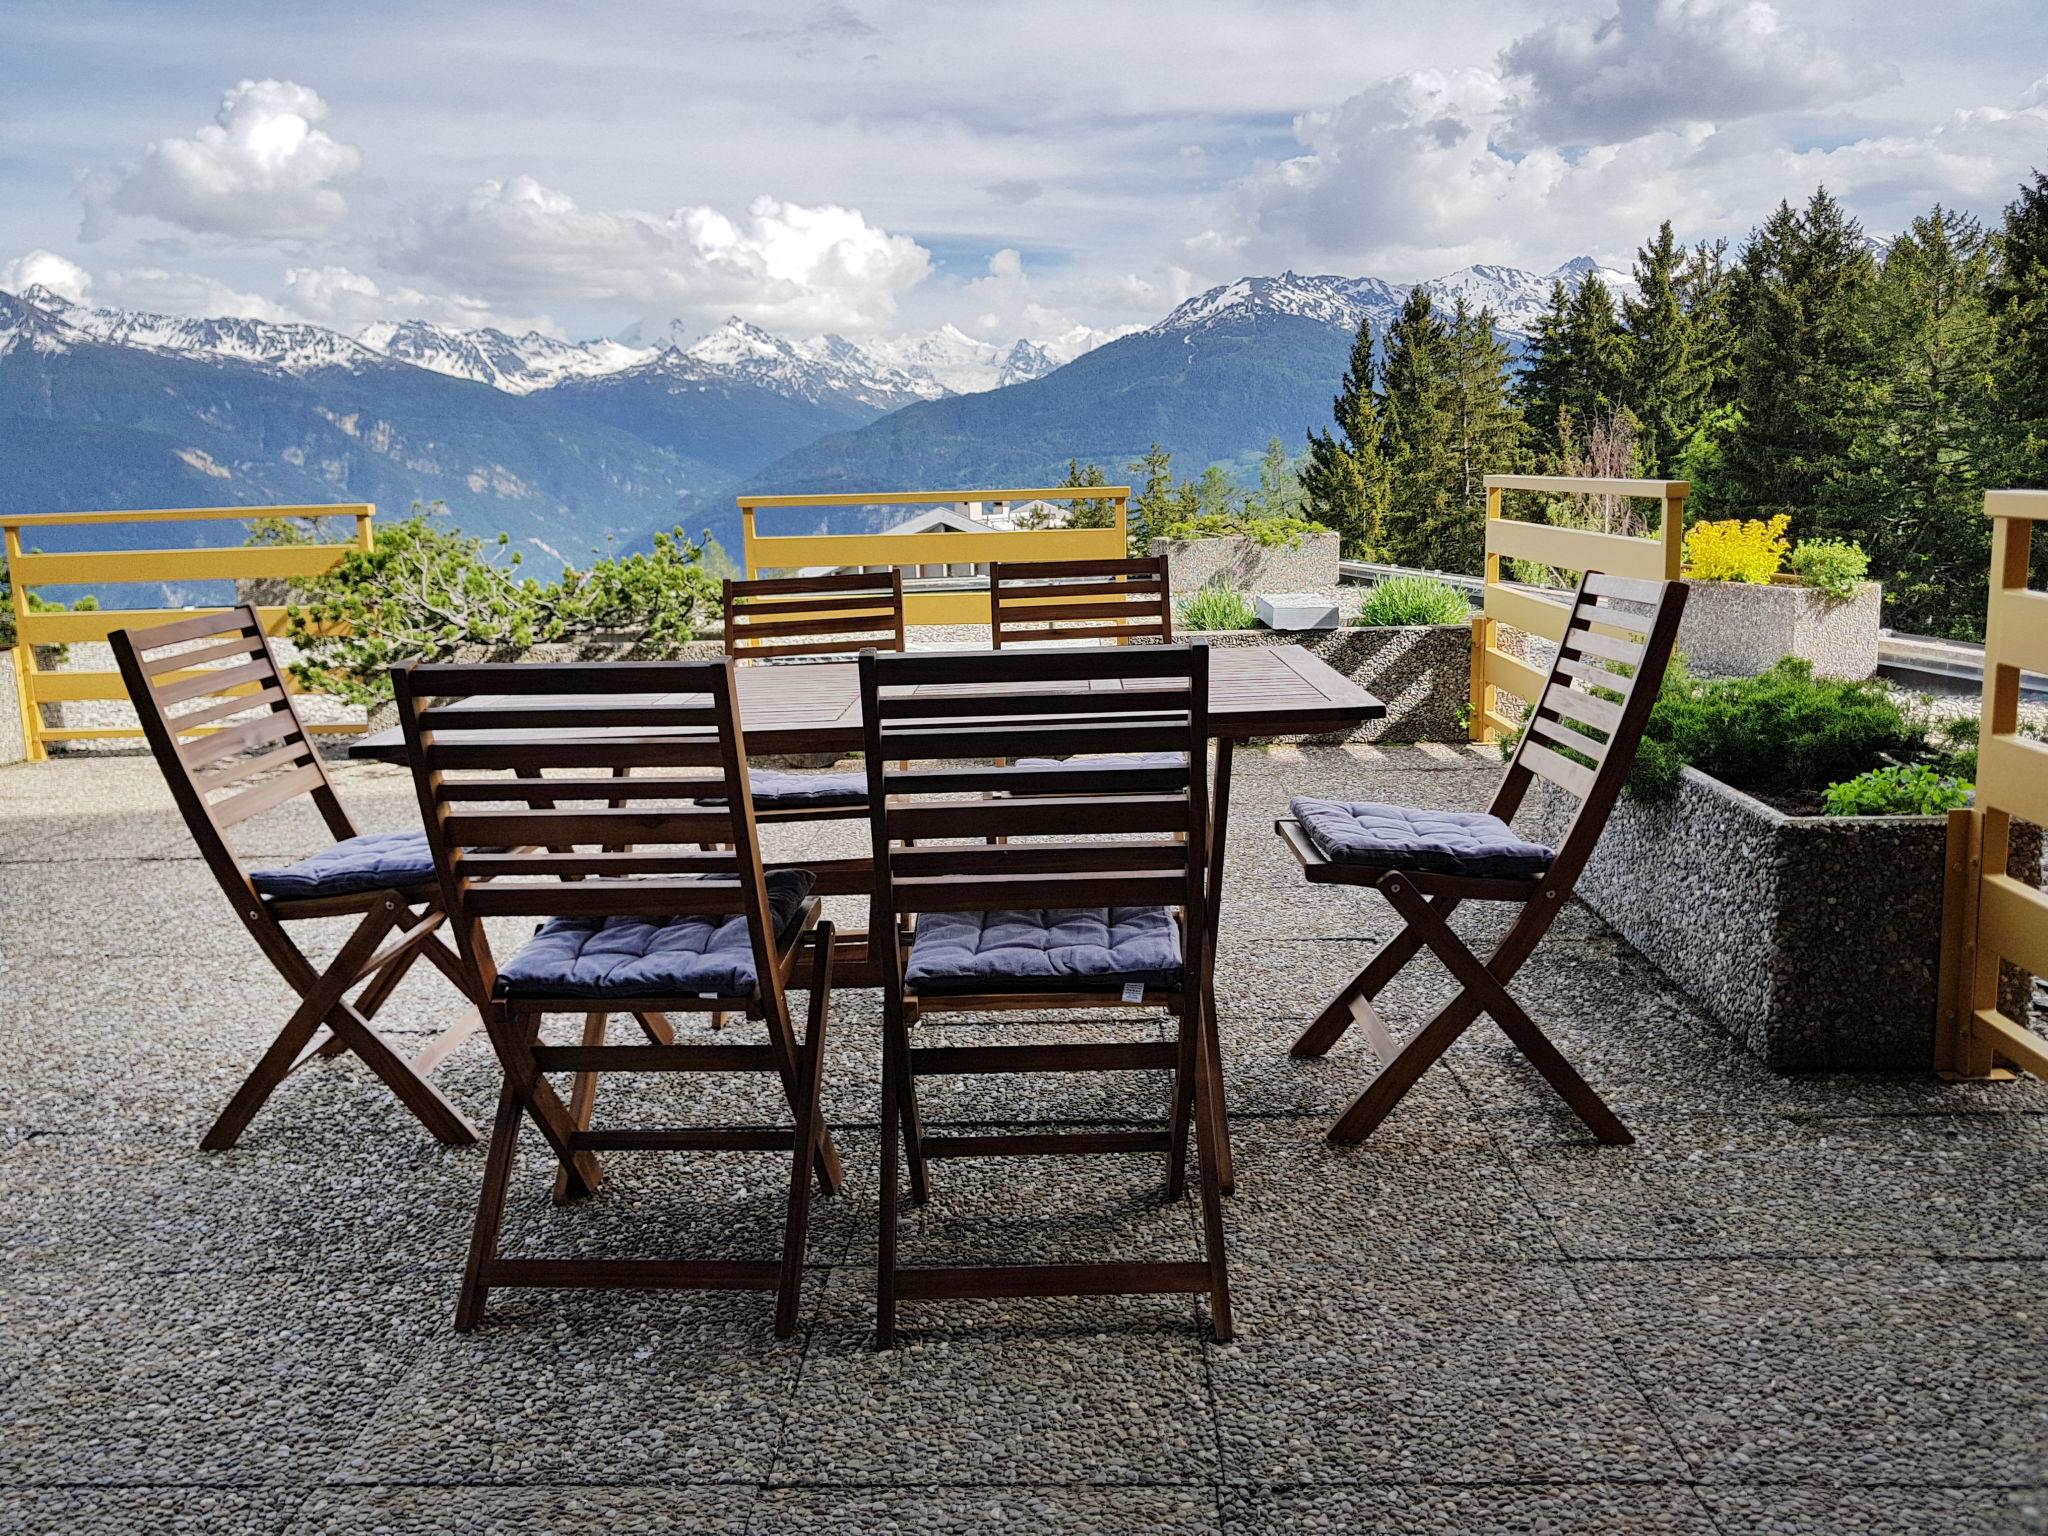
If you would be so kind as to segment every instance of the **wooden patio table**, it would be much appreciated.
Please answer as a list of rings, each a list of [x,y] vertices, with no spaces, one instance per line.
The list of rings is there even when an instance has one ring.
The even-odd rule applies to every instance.
[[[1278,736],[1339,732],[1386,715],[1383,702],[1297,645],[1211,648],[1209,726],[1216,744],[1208,864],[1210,899],[1204,1003],[1214,1021],[1214,963],[1221,912],[1234,747],[1240,742]],[[862,750],[863,738],[856,665],[851,660],[742,667],[736,670],[743,729],[750,756],[831,753],[842,756]],[[496,730],[465,733],[475,744],[503,744],[505,769],[538,779],[540,766],[526,749],[583,738],[584,732]],[[871,860],[860,858],[806,861],[821,895],[866,895],[872,886]],[[402,734],[395,728],[355,737],[347,750],[352,758],[398,763],[406,761]],[[864,934],[846,933],[844,966],[835,961],[835,976],[855,985],[879,984]],[[593,709],[659,701],[661,694],[615,695],[591,701]],[[593,726],[586,735],[610,739],[622,736],[660,737],[641,728]],[[675,703],[703,705],[704,696],[678,694]],[[468,704],[481,709],[506,702],[480,697]],[[1207,1033],[1213,1053],[1219,1034],[1213,1027]],[[1227,1150],[1222,1183],[1231,1185]],[[1220,1054],[1210,1067],[1221,1082]],[[659,666],[655,663],[617,662],[614,666]]]

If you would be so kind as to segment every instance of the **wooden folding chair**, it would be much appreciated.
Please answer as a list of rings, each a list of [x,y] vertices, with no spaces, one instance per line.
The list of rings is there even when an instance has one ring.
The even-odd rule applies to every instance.
[[[442,1143],[474,1143],[477,1132],[429,1081],[428,1073],[478,1027],[475,1010],[408,1061],[370,1023],[415,962],[423,956],[470,998],[466,971],[435,932],[443,922],[430,854],[423,834],[360,835],[338,798],[300,719],[254,608],[243,606],[143,629],[116,629],[109,638],[142,729],[196,846],[241,921],[302,1002],[200,1143],[205,1150],[229,1149],[282,1080],[313,1057],[355,1052]],[[336,842],[288,868],[247,871],[227,840],[229,829],[308,796]],[[294,922],[334,917],[358,917],[356,928],[323,972],[285,931]],[[365,987],[352,1004],[346,995],[360,983]]]
[[[820,923],[808,871],[763,872],[730,660],[701,663],[415,666],[393,670],[395,692],[444,903],[505,1075],[456,1319],[459,1331],[475,1327],[494,1286],[762,1289],[777,1292],[775,1331],[786,1338],[796,1322],[813,1169],[828,1193],[842,1187],[841,1167],[818,1106],[832,966],[832,925]],[[522,1118],[531,1117],[561,1166],[557,1198],[582,1199],[600,1187],[599,1151],[623,1149],[781,1151],[792,1156],[783,1246],[779,1260],[500,1258],[497,1244]],[[600,1074],[679,1071],[776,1073],[791,1110],[793,1127],[591,1129]],[[667,1013],[741,1012],[764,1023],[765,1043],[676,1044],[647,1022]],[[501,967],[485,930],[489,917],[548,918],[531,940]],[[808,1033],[795,1039],[786,992],[810,951]],[[534,808],[535,782],[489,776],[512,756],[529,772],[570,769],[575,776],[545,778],[545,803]],[[540,1024],[555,1013],[583,1016],[580,1044],[543,1044]],[[638,1017],[647,1041],[608,1045],[605,1026],[614,1012]],[[470,731],[531,732],[517,747],[475,741]],[[564,1104],[546,1074],[574,1073],[570,1100]],[[629,778],[626,768],[663,770]]]
[[[1134,639],[1173,642],[1173,612],[1167,557],[1050,562],[991,562],[990,569],[992,647],[1001,650],[1021,645],[1076,641],[1125,644]]]
[[[1487,813],[1433,813],[1392,806],[1298,799],[1276,827],[1312,882],[1369,885],[1380,891],[1407,922],[1294,1042],[1293,1056],[1320,1057],[1356,1022],[1364,1031],[1381,1070],[1328,1132],[1331,1142],[1356,1142],[1371,1133],[1426,1070],[1482,1012],[1493,1019],[1602,1143],[1629,1144],[1633,1137],[1506,989],[1570,897],[1629,773],[1675,642],[1686,590],[1682,581],[1656,583],[1588,573],[1578,587],[1559,652]],[[1372,1001],[1425,946],[1448,967],[1461,989],[1405,1045],[1397,1046]],[[1534,779],[1540,777],[1580,802],[1556,850],[1520,841],[1508,826]],[[1483,963],[1452,931],[1447,919],[1466,900],[1518,902],[1523,910]]]
[[[1208,651],[1174,647],[1089,648],[1016,654],[863,655],[860,662],[875,879],[872,933],[901,933],[904,919],[922,914],[913,934],[884,949],[883,1188],[878,1290],[878,1346],[892,1343],[899,1299],[1159,1292],[1206,1294],[1217,1338],[1230,1338],[1231,1320],[1218,1181],[1219,1131],[1209,1095],[1195,1092],[1208,1022],[1202,1004],[1206,925],[1205,848]],[[929,1159],[1118,1152],[1165,1153],[1168,1198],[1182,1196],[1189,1123],[1197,1138],[1205,1254],[1201,1260],[912,1268],[898,1261],[899,1157],[907,1156],[912,1201],[929,1199]],[[915,1087],[922,1074],[1155,1070],[1171,1074],[1168,1119],[1152,1130],[967,1136],[926,1135]],[[1179,1018],[1176,1042],[911,1047],[909,1026],[948,1013],[1020,1009],[1127,1009],[1147,1000]],[[1055,740],[1101,750],[1171,754],[1171,764],[1091,772],[986,767],[997,746],[1026,750]]]

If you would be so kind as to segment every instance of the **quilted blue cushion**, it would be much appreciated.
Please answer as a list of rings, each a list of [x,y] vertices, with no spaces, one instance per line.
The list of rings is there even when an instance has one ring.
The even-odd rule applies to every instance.
[[[723,917],[692,916],[669,919],[630,917],[551,918],[499,973],[498,989],[505,996],[559,998],[686,996],[749,996],[755,989],[757,975],[745,917],[737,914]],[[780,870],[765,876],[771,912],[779,936],[785,938],[815,880],[809,870]]]
[[[1555,857],[1551,848],[1521,839],[1501,819],[1485,813],[1430,810],[1376,803],[1340,802],[1300,796],[1292,801],[1291,811],[1318,850],[1334,862],[1478,877],[1513,878],[1542,874]]]
[[[435,869],[424,831],[364,834],[334,844],[288,867],[251,871],[250,881],[263,896],[290,899],[328,897],[381,889],[414,887],[435,880]]]
[[[1179,767],[1186,762],[1185,754],[1174,752],[1151,752],[1118,754],[1062,759],[1034,757],[1017,759],[1013,766],[1022,769],[1061,769],[1084,770],[1136,768]]]
[[[1100,908],[921,914],[906,970],[906,986],[915,993],[938,994],[1086,991],[1113,991],[1132,981],[1168,989],[1181,985],[1181,951],[1178,925],[1165,907]]]
[[[864,773],[805,774],[755,768],[748,776],[756,810],[866,807],[868,802],[867,778]],[[725,796],[700,796],[700,803],[707,805],[725,805]]]

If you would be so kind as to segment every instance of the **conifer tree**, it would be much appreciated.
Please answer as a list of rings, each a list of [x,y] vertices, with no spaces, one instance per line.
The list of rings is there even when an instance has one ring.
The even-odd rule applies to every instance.
[[[1863,311],[1875,281],[1875,267],[1859,226],[1822,187],[1797,214],[1783,203],[1751,238],[1735,274],[1729,301],[1741,351],[1735,421],[1722,450],[1722,478],[1715,488],[1717,508],[1725,515],[1753,517],[1788,514],[1796,537],[1834,530],[1854,536],[1854,528],[1837,529],[1828,505],[1830,484],[1843,473],[1854,427],[1842,404],[1869,367],[1871,345]]]
[[[1247,496],[1247,514],[1258,517],[1298,518],[1304,515],[1305,491],[1298,461],[1289,456],[1281,439],[1276,435],[1270,439],[1259,465],[1259,483],[1257,489]]]
[[[1561,279],[1554,279],[1545,312],[1536,319],[1524,349],[1522,371],[1516,385],[1516,397],[1536,450],[1546,463],[1553,461],[1570,426],[1561,417],[1571,388],[1568,332],[1572,296]]]
[[[1126,471],[1137,484],[1134,499],[1127,511],[1127,544],[1133,556],[1145,556],[1157,529],[1173,518],[1174,485],[1171,454],[1155,441],[1141,458],[1129,464]]]
[[[1093,499],[1070,499],[1065,503],[1069,512],[1066,526],[1073,528],[1106,528],[1113,525],[1114,513],[1109,501]],[[1102,487],[1106,482],[1103,469],[1092,461],[1083,467],[1077,459],[1070,459],[1069,469],[1060,484],[1067,488]]]
[[[1613,294],[1597,272],[1583,275],[1566,311],[1564,335],[1565,376],[1564,405],[1578,418],[1609,415],[1622,404],[1627,380],[1629,340],[1616,315]]]
[[[1675,242],[1671,222],[1662,222],[1656,236],[1638,250],[1633,271],[1639,294],[1623,301],[1629,341],[1621,395],[1640,427],[1635,449],[1647,473],[1658,478],[1669,477],[1680,453],[1692,436],[1707,408],[1708,381],[1706,367],[1695,351],[1694,322],[1687,310],[1681,286],[1688,253]]]
[[[1995,364],[1998,393],[2007,428],[2002,479],[2014,486],[2048,489],[2048,176],[2035,170],[2031,183],[2021,185],[2019,197],[2006,208],[1997,243],[1997,259],[1987,292],[1988,309],[1996,327]]]
[[[1339,532],[1343,555],[1358,559],[1378,559],[1384,535],[1389,483],[1370,318],[1361,320],[1339,391],[1332,404],[1336,435],[1327,429],[1308,434],[1307,457],[1299,476],[1308,516]]]
[[[1509,350],[1497,335],[1490,310],[1471,311],[1461,298],[1456,305],[1448,332],[1453,433],[1451,447],[1455,478],[1443,503],[1449,515],[1432,532],[1433,564],[1442,569],[1476,573],[1482,568],[1484,553],[1485,474],[1521,469],[1526,430],[1510,399]]]
[[[1447,520],[1447,504],[1454,478],[1449,446],[1452,434],[1450,338],[1426,291],[1412,288],[1388,336],[1384,376],[1385,441],[1390,470],[1384,558],[1393,564],[1432,566],[1434,532]]]

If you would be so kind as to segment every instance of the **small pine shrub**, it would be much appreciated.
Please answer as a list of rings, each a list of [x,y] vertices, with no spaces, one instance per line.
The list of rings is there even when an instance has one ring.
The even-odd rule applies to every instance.
[[[1180,628],[1195,632],[1254,629],[1257,622],[1256,610],[1250,599],[1241,593],[1227,588],[1210,586],[1203,588],[1181,601],[1178,611]]]
[[[1973,784],[1946,774],[1928,763],[1881,767],[1827,787],[1822,799],[1822,813],[1828,816],[1938,815],[1969,805],[1973,794]]]
[[[1472,611],[1465,597],[1446,583],[1426,576],[1401,576],[1378,584],[1368,593],[1355,623],[1363,628],[1454,624],[1468,622]]]
[[[1853,596],[1859,583],[1867,577],[1870,562],[1864,551],[1853,542],[1825,539],[1803,540],[1794,547],[1787,561],[1787,568],[1800,578],[1804,585],[1832,599],[1843,600]]]
[[[1766,521],[1750,520],[1707,521],[1696,524],[1686,535],[1686,553],[1691,579],[1759,584],[1767,583],[1780,567],[1787,551],[1786,529],[1790,519],[1782,513]]]

